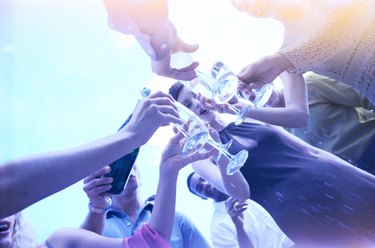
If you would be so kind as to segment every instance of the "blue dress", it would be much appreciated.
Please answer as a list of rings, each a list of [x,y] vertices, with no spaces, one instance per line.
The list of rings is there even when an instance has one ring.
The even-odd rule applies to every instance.
[[[232,139],[232,135],[251,138],[258,143],[256,147],[248,150],[249,156],[241,171],[249,184],[251,192],[251,198],[265,208],[272,216],[283,231],[296,243],[321,242],[325,244],[330,244],[368,242],[375,244],[375,177],[367,173],[363,173],[357,168],[336,165],[327,160],[307,156],[284,141],[282,136],[273,129],[263,125],[251,123],[246,123],[236,126],[232,123],[219,133],[221,139],[224,144]],[[246,148],[235,140],[229,150],[233,155]]]

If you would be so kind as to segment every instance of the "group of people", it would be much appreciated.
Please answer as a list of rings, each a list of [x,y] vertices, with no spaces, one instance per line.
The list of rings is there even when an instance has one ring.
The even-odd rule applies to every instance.
[[[187,178],[187,185],[192,193],[204,199],[210,198],[214,200],[215,211],[211,223],[211,242],[216,247],[322,247],[327,246],[350,247],[369,247],[375,244],[375,133],[375,18],[375,3],[370,0],[231,0],[238,10],[260,18],[274,18],[285,26],[284,41],[279,51],[247,65],[237,74],[240,80],[239,89],[246,96],[251,89],[273,81],[278,75],[282,79],[283,91],[275,90],[266,107],[250,109],[244,122],[237,126],[224,120],[219,113],[229,109],[192,92],[178,81],[170,88],[169,94],[157,92],[138,101],[128,123],[116,133],[74,148],[16,159],[0,165],[0,219],[1,228],[0,247],[17,247],[19,218],[24,208],[83,179],[85,184],[84,189],[90,200],[89,213],[80,228],[66,228],[54,231],[40,247],[209,247],[210,245],[186,216],[175,212],[176,186],[179,171],[190,163],[195,172]],[[107,165],[146,143],[158,128],[173,123],[182,124],[175,104],[177,100],[209,124],[210,135],[220,143],[233,142],[228,152],[235,154],[244,149],[250,152],[244,166],[231,176],[226,173],[227,158],[208,146],[194,153],[186,154],[181,151],[186,138],[179,131],[172,137],[161,155],[155,202],[144,202],[138,193],[139,173],[136,164],[126,186],[120,194],[111,196],[110,202],[106,191],[110,188],[111,178],[101,177],[111,170]],[[194,80],[198,61],[179,69],[170,66],[171,54],[180,51],[190,53],[198,49],[198,45],[188,45],[178,37],[176,28],[168,18],[168,3],[164,0],[131,1],[115,0],[103,0],[109,15],[109,27],[126,34],[132,34],[150,57],[153,70],[157,74],[179,80]],[[241,102],[234,99],[231,103],[241,106]],[[319,73],[306,75],[307,70]]]

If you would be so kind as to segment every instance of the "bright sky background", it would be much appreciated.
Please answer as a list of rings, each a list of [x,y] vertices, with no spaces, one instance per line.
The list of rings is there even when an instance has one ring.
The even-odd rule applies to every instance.
[[[61,149],[82,144],[116,131],[130,113],[135,105],[140,90],[145,83],[153,82],[167,89],[173,80],[155,76],[151,71],[149,59],[132,37],[115,32],[107,27],[106,11],[102,1],[82,0],[0,0],[0,162],[26,155]],[[211,63],[216,59],[222,60],[237,73],[242,67],[264,55],[270,54],[277,50],[282,40],[282,27],[274,21],[256,19],[236,10],[228,0],[170,0],[170,17],[177,27],[180,36],[188,42],[200,44],[200,49],[192,57],[203,63]],[[38,234],[37,238],[41,242],[54,230],[63,226],[79,227],[87,212],[88,199],[82,190],[83,183],[80,182],[28,208],[25,212],[28,220],[34,224]],[[170,128],[162,128],[155,135],[142,149],[137,161],[142,175],[141,193],[144,199],[155,192],[157,180],[159,155],[171,132]],[[203,201],[190,194],[186,187],[186,176],[192,171],[189,165],[180,174],[178,188],[177,210],[188,215],[209,241],[209,226],[212,209],[210,201]]]

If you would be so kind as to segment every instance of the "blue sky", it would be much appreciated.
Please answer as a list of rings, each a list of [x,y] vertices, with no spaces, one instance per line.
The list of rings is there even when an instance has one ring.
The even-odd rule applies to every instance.
[[[115,132],[135,106],[139,92],[143,85],[151,82],[161,86],[161,89],[167,89],[173,80],[155,76],[151,71],[149,59],[132,37],[123,35],[108,28],[106,12],[102,2],[89,0],[55,0],[51,1],[35,0],[22,1],[18,0],[0,0],[0,162],[22,156],[75,146]],[[188,42],[201,44],[199,50],[192,57],[200,61],[204,70],[204,63],[211,64],[216,58],[225,61],[235,72],[254,60],[277,50],[282,41],[282,28],[278,23],[268,20],[258,20],[236,10],[228,0],[171,0],[170,5],[170,16],[176,25],[180,36]],[[84,183],[80,182],[32,206],[25,210],[27,218],[36,227],[39,241],[43,241],[53,230],[63,226],[80,226],[87,212],[87,198],[81,189]],[[138,161],[142,176],[141,194],[145,198],[154,193],[156,188],[159,156],[165,142],[171,133],[170,128],[161,128],[141,151]],[[192,169],[188,167],[181,172],[178,185],[177,210],[189,216],[209,240],[209,223],[212,207],[209,201],[203,201],[191,195],[186,188],[185,179]]]

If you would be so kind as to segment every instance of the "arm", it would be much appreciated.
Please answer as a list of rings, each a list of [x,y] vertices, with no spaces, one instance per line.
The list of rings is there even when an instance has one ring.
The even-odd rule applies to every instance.
[[[246,114],[247,117],[271,124],[287,127],[302,127],[306,125],[309,117],[309,113],[306,84],[301,74],[294,74],[282,73],[281,77],[284,88],[285,107],[262,107],[258,108],[252,107]],[[216,104],[213,100],[209,100],[198,94],[197,97],[203,107],[207,109],[214,109],[217,111],[233,114],[233,111],[228,106],[228,104]],[[237,109],[240,109],[249,104],[249,100],[232,99]],[[239,88],[245,97],[250,96],[249,92],[254,85],[247,85],[243,83]]]
[[[174,219],[176,195],[176,183],[179,171],[188,164],[198,160],[205,159],[212,155],[212,151],[203,153],[197,152],[187,156],[181,152],[182,148],[181,140],[183,135],[179,133],[170,139],[170,141],[163,153],[160,164],[159,181],[156,194],[155,203],[149,224],[163,236],[165,240],[170,240]]]
[[[181,123],[178,117],[178,113],[172,99],[169,95],[159,92],[150,96],[139,101],[134,110],[133,116],[127,125],[119,132],[83,145],[76,147],[59,151],[31,156],[10,161],[0,165],[0,218],[8,216],[20,211],[32,204],[71,185],[75,183],[91,173],[119,158],[145,143],[159,127],[169,125],[170,122]]]
[[[87,230],[94,232],[98,234],[102,234],[104,229],[105,221],[106,217],[106,213],[105,209],[107,209],[109,205],[109,197],[105,192],[111,188],[111,183],[114,179],[110,177],[102,177],[106,174],[110,172],[110,166],[105,166],[84,179],[84,185],[83,189],[88,197],[92,208],[93,207],[98,210],[94,211],[91,208],[86,217],[84,221],[80,227]]]
[[[234,224],[236,229],[238,245],[239,248],[254,248],[254,246],[250,238],[244,228],[245,222],[244,224],[244,219],[243,212],[247,210],[247,205],[246,201],[238,201],[232,198],[229,198],[226,202],[226,209]]]
[[[250,189],[248,184],[246,180],[240,171],[237,172],[232,175],[227,175],[226,170],[229,161],[225,156],[221,156],[220,160],[217,161],[217,165],[212,162],[212,158],[195,162],[192,165],[193,169],[203,178],[209,182],[214,185],[214,187],[232,197],[238,199],[246,199],[250,198]],[[217,132],[210,128],[210,135],[219,141],[219,138]]]
[[[171,54],[180,51],[190,53],[198,50],[198,45],[190,45],[184,42],[177,36],[177,32],[175,27],[168,18],[168,3],[164,0],[146,0],[138,1],[132,0],[128,1],[118,0],[103,0],[108,13],[109,25],[114,30],[127,34],[132,34],[137,40],[140,45],[151,59],[152,70],[159,75],[182,80],[190,80],[195,78],[195,68],[199,65],[195,62],[183,68],[179,69],[171,68],[170,62],[171,58]]]

